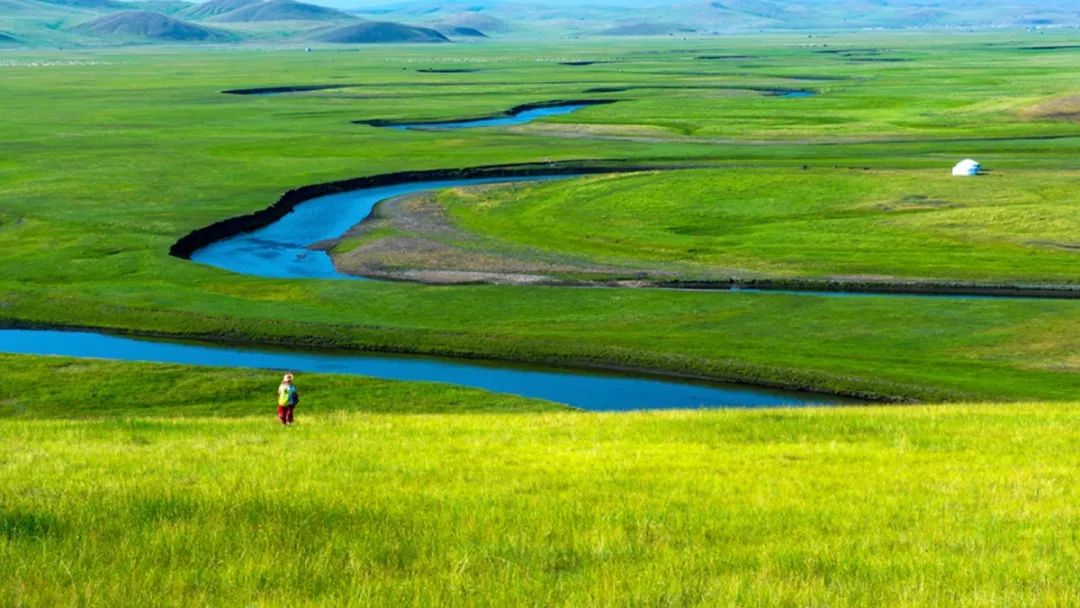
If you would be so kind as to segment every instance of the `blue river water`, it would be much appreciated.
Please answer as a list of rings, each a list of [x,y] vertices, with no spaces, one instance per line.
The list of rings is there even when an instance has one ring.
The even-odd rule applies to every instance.
[[[568,114],[594,104],[568,104],[530,109],[499,117],[459,120],[461,121],[407,123],[387,125],[387,127],[401,130],[416,129],[446,129],[507,126],[524,124],[540,118]]]
[[[526,366],[513,366],[434,358],[348,353],[323,353],[150,340],[76,331],[0,329],[0,352],[198,365],[358,375],[397,380],[440,382],[547,400],[590,411],[619,411],[647,409],[741,407],[745,408],[850,403],[854,401],[815,394],[727,384],[707,384],[629,375],[584,372]]]
[[[516,178],[503,177],[429,181],[371,188],[320,197],[302,203],[276,222],[257,230],[218,241],[196,251],[191,257],[193,261],[244,274],[274,278],[310,278],[364,280],[360,277],[337,272],[327,252],[308,248],[311,244],[341,236],[369,215],[377,203],[388,198],[419,192],[479,184],[547,180],[564,176],[533,176]]]

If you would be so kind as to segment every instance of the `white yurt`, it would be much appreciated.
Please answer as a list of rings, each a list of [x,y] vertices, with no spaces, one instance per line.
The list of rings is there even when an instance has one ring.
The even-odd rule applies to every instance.
[[[980,163],[972,159],[964,159],[955,165],[952,170],[952,176],[975,176],[979,174],[981,169]]]

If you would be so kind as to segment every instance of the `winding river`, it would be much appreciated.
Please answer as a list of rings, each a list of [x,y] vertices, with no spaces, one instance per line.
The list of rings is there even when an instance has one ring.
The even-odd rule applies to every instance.
[[[101,333],[54,330],[0,329],[0,352],[187,364],[362,375],[397,380],[441,382],[554,401],[587,410],[602,411],[665,408],[794,406],[851,402],[818,394],[777,390],[754,386],[692,382],[622,374],[598,373],[434,358],[293,351],[162,341],[109,335]],[[234,272],[262,277],[364,280],[335,270],[329,254],[310,245],[339,237],[370,214],[380,200],[412,193],[471,185],[565,178],[598,171],[594,168],[575,173],[562,170],[549,174],[484,176],[443,179],[407,173],[357,187],[358,180],[310,187],[289,193],[275,206],[280,213],[257,214],[206,228],[206,234],[194,233],[174,245],[173,254]],[[521,124],[546,116],[570,113],[592,103],[550,103],[512,108],[503,116],[439,123],[379,124],[400,129],[435,127],[448,129]],[[847,292],[820,292],[826,296],[853,295]],[[203,242],[216,229],[225,233]]]
[[[190,342],[172,342],[116,336],[93,332],[9,329],[0,331],[0,352],[182,364],[359,375],[396,380],[440,382],[547,400],[590,411],[623,411],[641,409],[798,406],[855,402],[822,395],[718,383],[698,383],[621,374],[595,373],[530,366],[488,363],[424,357],[334,353],[234,347]]]
[[[448,359],[361,354],[301,352],[141,339],[96,333],[53,330],[0,330],[0,351],[29,354],[70,356],[181,364],[221,366],[360,375],[397,380],[440,382],[547,400],[590,411],[716,407],[772,407],[853,402],[823,395],[732,384],[690,382],[622,374],[573,371],[522,365],[469,362]],[[339,237],[369,215],[380,200],[412,193],[471,185],[557,179],[574,175],[557,174],[422,180],[371,187],[312,198],[298,204],[280,218],[257,229],[211,242],[191,253],[191,260],[239,273],[276,278],[364,279],[338,272],[326,251],[309,248],[313,243]],[[506,116],[437,124],[438,128],[459,128],[521,124],[542,117],[573,112],[590,104],[569,104],[510,110]],[[402,129],[436,125],[417,123],[393,126]]]
[[[357,124],[403,130],[426,129],[452,129],[507,126],[525,124],[541,118],[568,114],[589,107],[614,103],[618,100],[606,99],[587,99],[583,100],[558,100],[532,103],[515,106],[496,115],[465,119],[409,122],[405,121],[378,119],[352,121]]]
[[[597,103],[571,103],[557,105],[530,108],[515,112],[511,111],[502,116],[441,122],[426,122],[391,124],[383,125],[389,128],[404,130],[423,128],[433,128],[444,129],[509,126],[524,124],[541,118],[568,114]]]
[[[377,203],[388,198],[425,191],[480,184],[551,179],[565,176],[525,176],[516,178],[499,177],[445,180],[431,180],[368,188],[315,198],[301,203],[277,221],[256,230],[216,241],[195,251],[189,258],[194,261],[239,273],[274,278],[309,278],[364,280],[364,278],[337,272],[327,251],[308,248],[314,243],[340,237],[370,214]]]

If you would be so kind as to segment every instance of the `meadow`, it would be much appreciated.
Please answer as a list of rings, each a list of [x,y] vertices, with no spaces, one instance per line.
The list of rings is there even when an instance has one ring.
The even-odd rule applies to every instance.
[[[957,158],[974,155],[995,172],[977,187],[994,191],[998,179],[1010,180],[1001,197],[1035,183],[1048,197],[1066,190],[1080,126],[1030,113],[1078,79],[1069,50],[1032,51],[1019,33],[937,39],[921,35],[856,34],[814,38],[761,36],[727,40],[588,42],[567,46],[504,44],[328,50],[251,49],[11,51],[4,69],[4,155],[0,162],[0,316],[8,324],[73,326],[224,340],[416,352],[651,370],[908,400],[1068,399],[1078,388],[1075,345],[1080,309],[1073,301],[957,301],[934,299],[800,297],[514,287],[431,287],[407,284],[291,281],[242,277],[167,256],[169,246],[190,230],[271,204],[282,191],[301,185],[399,170],[565,160],[600,160],[710,167],[724,177],[774,169],[785,177],[809,164],[811,174],[858,169],[851,189],[880,189],[892,199],[927,194],[925,175],[946,173]],[[837,240],[860,231],[862,247],[776,252],[777,244],[807,235],[781,223],[760,241],[746,240],[747,254],[703,256],[697,268],[736,261],[752,273],[773,267],[804,274],[905,272],[912,259],[889,256],[889,248],[910,240],[880,226],[855,224]],[[604,97],[618,102],[519,127],[452,132],[400,131],[353,124],[354,119],[433,120],[490,115],[524,102]],[[944,275],[1071,282],[1074,250],[1022,246],[1024,262],[1006,263],[1013,250],[989,243],[993,259]],[[701,174],[673,172],[626,179],[643,186],[640,204],[653,203],[666,182],[683,191]],[[352,87],[281,95],[226,95],[227,89],[338,83]],[[953,242],[920,244],[919,257],[949,260],[953,271],[972,257]],[[820,201],[845,176],[800,182],[800,197]],[[905,61],[867,62],[830,51],[870,47]],[[1068,197],[1034,206],[1035,212],[1068,213]],[[767,93],[782,88],[812,88],[814,97],[786,98]],[[655,216],[637,213],[643,235],[656,237]],[[1068,218],[1057,232],[1030,237],[1068,243]],[[615,208],[580,218],[587,225],[623,212]],[[700,237],[665,236],[680,247],[699,247]],[[699,223],[698,204],[681,208],[685,223]],[[475,69],[467,74],[420,71],[446,67]],[[590,187],[585,179],[566,183],[567,192]],[[1012,240],[1030,238],[1022,224]],[[609,63],[562,65],[577,60]]]
[[[438,195],[454,224],[499,247],[696,276],[850,277],[1076,286],[1075,193],[1080,126],[1062,109],[1080,84],[1071,33],[1005,32],[949,35],[871,32],[828,35],[312,49],[274,47],[11,50],[0,56],[0,323],[320,349],[377,350],[633,370],[815,390],[906,404],[856,407],[586,414],[550,403],[447,386],[304,374],[298,426],[282,429],[271,414],[276,372],[0,355],[0,606],[255,605],[453,605],[1066,606],[1078,604],[1080,304],[1076,299],[919,297],[485,285],[432,286],[405,282],[281,280],[238,275],[168,255],[170,246],[193,229],[268,206],[292,187],[397,171],[567,160],[686,169]],[[520,104],[561,99],[615,99],[612,103],[517,127],[452,132],[391,130],[353,121],[448,120],[492,115]],[[993,172],[963,184],[944,178],[954,162],[970,155]],[[324,84],[346,87],[276,95],[224,95],[223,90]],[[716,196],[733,192],[741,205],[707,206]]]
[[[829,282],[915,283],[927,286],[955,284],[1069,287],[1079,282],[1075,236],[1080,233],[1075,172],[1023,171],[1012,174],[991,174],[976,180],[957,179],[939,170],[873,171],[801,168],[795,169],[697,170],[583,178],[571,183],[528,184],[512,187],[468,188],[440,192],[437,203],[456,231],[442,231],[448,244],[477,254],[494,253],[526,259],[567,257],[583,268],[608,268],[607,277],[631,277],[640,274],[685,281],[722,281],[731,277]],[[386,261],[407,268],[437,265],[446,258],[412,260],[403,257]],[[398,230],[363,236],[369,246],[408,234]],[[348,239],[337,248],[344,251],[358,244]]]
[[[211,369],[6,356],[0,360],[10,373],[0,393],[8,423],[0,426],[0,578],[4,606],[49,606],[561,605],[900,606],[1068,606],[1080,601],[1078,487],[1080,410],[1075,403],[984,404],[615,414],[586,414],[535,401],[428,385],[310,375],[297,378],[305,394],[295,427],[282,429],[272,417],[273,372],[225,373]],[[41,366],[51,370],[49,387],[41,386]]]

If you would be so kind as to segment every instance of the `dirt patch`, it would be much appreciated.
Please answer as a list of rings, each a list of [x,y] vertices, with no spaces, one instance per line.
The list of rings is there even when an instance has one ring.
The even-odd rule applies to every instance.
[[[1038,240],[1036,241],[1030,241],[1027,243],[1034,246],[1071,251],[1080,252],[1080,242],[1075,243]]]
[[[1030,120],[1046,120],[1080,122],[1080,94],[1072,94],[1039,102],[1021,111],[1023,117]]]
[[[672,279],[672,275],[594,263],[580,258],[511,245],[480,235],[473,234],[456,227],[431,192],[388,199],[378,204],[371,216],[356,226],[339,240],[320,243],[316,247],[330,250],[335,264],[339,271],[362,276],[443,284],[480,283],[511,284],[587,284],[632,278]]]
[[[555,123],[548,123],[537,122],[510,127],[508,132],[547,135],[558,137],[573,137],[602,139],[606,137],[635,138],[643,138],[653,141],[663,141],[665,137],[670,138],[675,134],[671,129],[652,125],[625,124]]]
[[[512,273],[502,273],[469,271],[407,270],[383,278],[440,285],[484,284],[507,285],[549,285],[553,283],[551,277],[544,275],[535,275]]]

